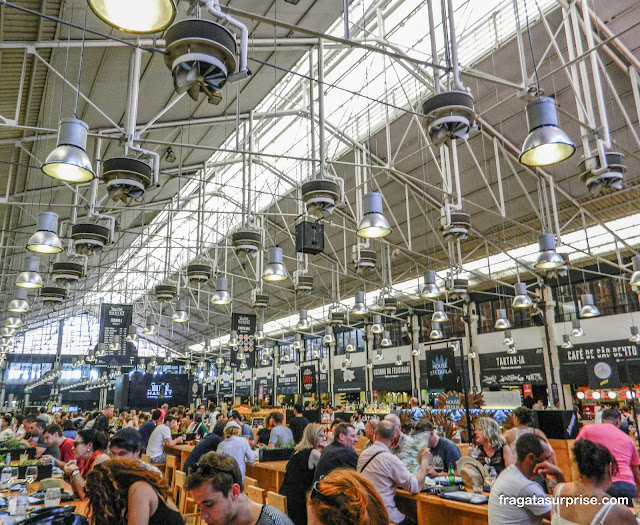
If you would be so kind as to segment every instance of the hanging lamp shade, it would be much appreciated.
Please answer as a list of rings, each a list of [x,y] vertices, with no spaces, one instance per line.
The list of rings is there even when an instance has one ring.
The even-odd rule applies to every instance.
[[[387,220],[383,214],[382,195],[377,192],[371,192],[364,195],[363,200],[363,216],[358,226],[356,233],[359,237],[366,238],[381,238],[385,237],[391,233],[391,228]]]
[[[514,345],[513,344],[508,346],[507,351],[508,354],[515,354],[517,351]]]
[[[0,339],[0,347],[5,348],[11,347],[13,344],[12,340],[9,338],[4,338]]]
[[[21,314],[22,313],[28,313],[30,310],[30,306],[26,299],[27,299],[27,290],[24,288],[18,288],[16,291],[15,297],[9,304],[7,309],[9,312]]]
[[[432,322],[431,325],[431,330],[429,336],[431,340],[438,340],[443,338],[443,334],[441,330],[441,326],[439,322]]]
[[[95,353],[95,356],[99,358],[105,357],[107,355],[106,352],[104,343],[98,343],[97,346]]]
[[[232,303],[232,299],[227,289],[227,279],[224,277],[220,277],[216,279],[216,290],[213,295],[210,302],[215,305],[227,305]]]
[[[2,327],[1,329],[0,327],[0,338],[10,338],[15,337],[17,331],[13,328]]]
[[[4,327],[9,328],[18,329],[22,328],[23,324],[23,323],[20,317],[8,317],[5,321],[3,325]]]
[[[128,334],[126,340],[127,343],[134,343],[138,342],[137,327],[133,325],[130,325],[128,329]]]
[[[556,164],[569,158],[575,151],[575,146],[566,134],[559,127],[556,105],[555,99],[548,97],[542,97],[527,103],[526,114],[529,133],[524,142],[519,160],[524,165],[535,167]]]
[[[565,349],[569,349],[573,348],[573,345],[571,341],[570,342],[570,338],[569,334],[563,334],[563,342],[561,346],[561,348]]]
[[[302,347],[302,336],[299,334],[295,334],[293,343],[291,344],[292,348],[296,350],[300,350]]]
[[[412,346],[412,350],[411,352],[413,356],[418,356],[420,355],[420,351],[418,343],[413,343]]]
[[[509,329],[505,329],[504,332],[504,339],[502,343],[503,345],[508,346],[512,346],[514,343],[511,330]]]
[[[495,329],[500,330],[505,330],[511,327],[510,322],[508,319],[506,309],[497,309],[496,314],[497,318],[495,324]]]
[[[220,353],[216,359],[216,364],[220,365],[224,364],[224,359],[222,355],[222,353]]]
[[[227,343],[228,348],[229,347],[234,347],[238,346],[238,334],[236,330],[232,330],[230,333],[229,339]]]
[[[316,359],[320,357],[320,354],[319,345],[315,344],[314,343],[311,355],[312,359]]]
[[[580,321],[579,319],[575,319],[573,320],[572,321],[572,329],[571,336],[576,337],[581,337],[585,335],[585,333],[581,327]]]
[[[256,331],[254,335],[254,339],[257,341],[261,341],[265,339],[265,335],[263,329],[263,323],[262,321],[258,321],[256,325]]]
[[[376,314],[374,317],[374,322],[372,326],[371,327],[371,332],[374,334],[379,334],[384,332],[384,328],[382,324],[382,318],[380,314]]]
[[[434,312],[432,315],[431,321],[440,323],[445,322],[449,319],[448,318],[444,309],[444,305],[443,301],[434,301]]]
[[[550,233],[544,233],[539,236],[539,249],[540,249],[538,257],[534,266],[538,269],[547,270],[557,268],[565,264],[565,262],[561,255],[556,252],[555,247],[554,235]]]
[[[39,259],[34,255],[26,257],[27,271],[20,273],[17,278],[15,283],[15,287],[31,289],[42,288],[44,285],[42,278],[38,272],[39,270]]]
[[[532,307],[533,303],[527,292],[526,283],[517,282],[514,289],[515,293],[515,296],[512,303],[512,308],[525,308]]]
[[[263,280],[270,282],[279,282],[288,279],[288,274],[286,268],[283,263],[282,252],[282,248],[274,246],[268,249],[268,263],[263,272]]]
[[[478,356],[477,355],[476,347],[470,345],[468,357],[470,359],[474,359]]]
[[[384,357],[381,349],[378,349],[375,357],[377,361],[378,360],[382,360],[383,358]]]
[[[146,325],[143,331],[144,336],[145,335],[156,335],[157,331],[155,321],[153,316],[147,316],[146,323]]]
[[[86,152],[88,125],[84,122],[75,118],[67,118],[60,121],[57,146],[47,157],[41,168],[45,174],[55,179],[69,183],[82,183],[91,181],[95,175],[91,162]]]
[[[26,247],[28,251],[44,254],[53,254],[60,253],[62,249],[61,241],[57,234],[58,216],[55,212],[48,211],[38,213],[36,232],[32,235],[27,243]]]
[[[176,0],[137,0],[133,2],[126,0],[88,0],[88,4],[94,13],[104,22],[120,31],[140,34],[160,32],[167,28],[173,21],[176,15]]]
[[[595,304],[594,298],[592,294],[585,294],[581,296],[581,301],[582,305],[579,314],[581,318],[588,318],[595,317],[600,315],[600,311]]]
[[[395,365],[397,366],[401,366],[403,364],[401,355],[399,353],[396,357]]]
[[[640,343],[640,338],[639,331],[637,326],[631,326],[630,328],[630,332],[631,334],[628,341],[635,344]]]
[[[347,344],[345,348],[345,352],[349,352],[349,353],[357,351],[356,350],[356,346],[355,346],[353,338],[349,337],[348,340]]]
[[[235,359],[240,360],[246,359],[246,355],[242,349],[241,349],[237,352],[236,357],[237,358]]]
[[[366,315],[368,312],[365,302],[365,293],[362,291],[356,291],[355,294],[355,300],[354,305],[351,310],[351,313],[355,315]]]
[[[333,327],[332,327],[328,325],[325,329],[325,334],[323,337],[323,343],[327,344],[331,344],[335,343],[335,338],[334,334]]]
[[[372,369],[373,367],[373,362],[370,358],[369,360],[368,358],[366,366],[368,369]]]
[[[188,315],[185,309],[185,303],[183,299],[179,299],[177,302],[176,308],[172,317],[172,322],[181,323],[185,323],[189,321]]]
[[[425,282],[420,292],[420,297],[427,299],[434,299],[438,298],[441,294],[440,288],[436,285],[436,276],[435,271],[431,270],[424,271],[424,280]]]
[[[632,266],[633,272],[630,278],[630,286],[640,286],[640,256],[637,255],[632,258]]]
[[[302,308],[299,312],[299,320],[296,326],[296,329],[302,331],[306,331],[310,330],[311,326],[307,316],[307,310]]]
[[[380,342],[380,346],[385,347],[389,347],[393,346],[393,343],[390,337],[390,333],[388,330],[384,330],[382,339]]]

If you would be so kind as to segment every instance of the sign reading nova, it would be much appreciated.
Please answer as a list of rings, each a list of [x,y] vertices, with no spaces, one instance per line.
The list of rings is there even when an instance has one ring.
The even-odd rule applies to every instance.
[[[486,387],[507,385],[508,386],[521,386],[526,383],[532,385],[546,385],[543,354],[542,348],[518,350],[513,355],[505,351],[479,354],[481,377],[481,386]]]

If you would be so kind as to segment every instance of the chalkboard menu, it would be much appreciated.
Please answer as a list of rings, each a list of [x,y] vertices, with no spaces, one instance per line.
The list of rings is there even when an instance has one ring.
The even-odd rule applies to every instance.
[[[232,330],[236,330],[238,334],[238,346],[231,353],[230,363],[232,367],[239,367],[241,362],[237,357],[238,351],[243,351],[246,355],[246,363],[249,369],[255,368],[254,335],[256,328],[256,314],[248,314],[232,313]]]
[[[505,351],[489,353],[481,353],[479,357],[481,377],[481,385],[485,387],[508,385],[513,386],[520,386],[525,383],[533,385],[545,385],[546,381],[542,348],[518,350],[515,354],[510,354]]]
[[[324,372],[320,372],[318,376],[318,393],[329,393],[328,373]]]
[[[334,393],[351,393],[364,391],[366,388],[365,373],[364,368],[349,368],[344,371],[340,369],[334,370]]]
[[[597,363],[601,361],[612,369],[614,373],[619,375],[622,382],[627,382],[625,359],[629,367],[631,377],[636,378],[640,372],[640,350],[638,345],[631,343],[626,340],[616,340],[603,342],[582,344],[573,340],[574,346],[571,350],[558,347],[558,353],[560,365],[560,374],[562,383],[567,384],[587,385],[592,381],[602,375],[601,371],[606,369],[602,364],[594,374],[593,369]],[[589,368],[594,375],[590,378]],[[617,371],[613,369],[617,362]],[[607,387],[614,388],[610,383]]]
[[[312,394],[317,392],[317,370],[315,362],[310,364],[303,364],[301,367],[300,374],[301,394]]]
[[[273,395],[273,380],[266,377],[259,377],[255,379],[255,395],[258,396],[261,386],[264,395]]]
[[[233,395],[233,384],[231,380],[230,379],[228,380],[220,380],[219,387],[219,396],[224,397],[232,397]]]
[[[104,349],[108,355],[101,357],[97,357],[96,364],[100,365],[113,364],[115,360],[119,365],[129,365],[131,357],[138,355],[134,345],[126,342],[129,327],[132,322],[132,317],[133,305],[128,305],[102,303],[101,308],[99,335],[99,342],[104,344]],[[118,351],[109,350],[109,344],[118,342],[120,346]]]
[[[373,367],[373,390],[397,392],[406,391],[411,391],[411,367],[409,362],[403,362],[402,365],[389,364],[381,365],[377,365]]]
[[[293,375],[286,375],[283,377],[278,377],[277,386],[277,394],[294,394],[298,393],[298,387],[297,378],[298,380],[297,373]]]
[[[251,390],[251,379],[244,380],[236,380],[235,389],[235,397],[249,397]]]

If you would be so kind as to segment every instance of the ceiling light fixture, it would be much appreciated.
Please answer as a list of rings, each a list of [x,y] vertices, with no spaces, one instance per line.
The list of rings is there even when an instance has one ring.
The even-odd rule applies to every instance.
[[[370,358],[369,360],[368,358],[366,366],[368,369],[372,369],[373,367],[373,362]]]
[[[517,282],[514,288],[515,296],[512,303],[512,308],[527,308],[533,306],[533,303],[527,292],[526,283],[521,282]]]
[[[508,346],[512,346],[514,345],[514,341],[512,335],[512,333],[510,329],[505,329],[504,332],[504,339],[502,343],[503,345]]]
[[[168,148],[167,146],[165,158],[167,162],[172,163],[176,161],[177,157],[175,153],[170,146]]]
[[[513,345],[509,345],[507,351],[508,354],[515,354],[517,351],[514,345],[512,344]]]
[[[145,329],[144,327],[143,331],[143,335],[157,335],[157,331],[154,318],[153,316],[147,316]]]
[[[565,262],[561,255],[556,252],[554,237],[552,233],[542,233],[539,237],[539,254],[535,264],[535,268],[543,270],[548,270],[557,268],[565,264]]]
[[[496,330],[505,330],[511,327],[511,325],[507,315],[506,309],[497,309],[496,314],[497,319],[494,326]]]
[[[358,226],[356,233],[359,237],[366,238],[382,238],[387,236],[391,233],[391,229],[387,220],[383,214],[382,195],[377,192],[369,192],[363,196],[363,216]]]
[[[86,148],[88,127],[87,123],[75,118],[67,118],[60,121],[57,146],[47,157],[40,169],[47,175],[55,179],[69,183],[82,183],[91,181],[95,175],[91,162],[86,152]],[[127,2],[128,9],[132,2]]]
[[[39,270],[39,259],[34,255],[26,257],[27,271],[20,273],[17,278],[15,284],[16,287],[31,289],[42,288],[44,285],[42,278],[38,272]]]
[[[316,359],[320,357],[320,354],[319,345],[314,343],[312,351],[311,356],[312,359]]]
[[[139,339],[137,333],[137,327],[134,325],[130,325],[128,328],[128,334],[126,340],[127,343],[137,343]]]
[[[11,338],[16,336],[16,330],[12,328],[3,327],[1,328],[0,329],[0,338]]]
[[[473,359],[477,357],[476,347],[472,346],[469,348],[469,352],[468,357],[469,359]]]
[[[377,361],[378,360],[382,360],[383,358],[383,354],[381,349],[378,349],[375,357]]]
[[[36,232],[30,238],[26,246],[27,250],[38,253],[45,254],[56,254],[62,252],[62,247],[60,239],[57,234],[58,216],[55,212],[47,211],[39,212],[37,221]]]
[[[432,315],[431,321],[440,323],[448,321],[448,318],[444,310],[444,305],[443,301],[434,301],[434,311]]]
[[[325,334],[323,337],[323,343],[328,344],[332,344],[336,342],[335,338],[333,328],[332,326],[326,326],[325,329]]]
[[[211,299],[210,303],[216,305],[227,305],[232,303],[232,299],[227,289],[227,279],[224,277],[220,277],[216,279],[216,290],[213,295]]]
[[[559,128],[556,103],[552,97],[540,97],[529,102],[526,107],[526,114],[529,133],[524,142],[519,161],[525,165],[535,167],[556,164],[569,158],[575,151],[575,146],[566,133]]]
[[[352,314],[361,316],[367,314],[368,310],[365,303],[365,293],[362,291],[356,291],[355,294],[355,300],[354,305],[351,310]]]
[[[585,333],[581,327],[580,321],[579,319],[575,319],[573,320],[572,321],[572,331],[570,335],[574,337],[581,337],[585,335]]]
[[[374,317],[374,322],[371,326],[371,332],[374,334],[379,334],[384,332],[384,328],[382,324],[382,318],[380,314],[376,314]]]
[[[596,317],[600,315],[600,311],[595,304],[594,298],[592,294],[585,294],[581,296],[581,301],[582,305],[579,314],[581,318],[587,318]]]
[[[562,349],[571,349],[573,348],[573,344],[572,343],[570,340],[570,335],[568,334],[564,334],[563,337],[563,342],[561,346]]]
[[[263,329],[263,323],[262,321],[258,321],[256,327],[256,331],[254,335],[254,339],[257,341],[262,341],[265,339],[265,335]]]
[[[278,282],[288,279],[288,274],[286,268],[283,263],[282,253],[282,249],[275,246],[268,249],[268,263],[263,273],[263,280],[270,282]]]
[[[384,330],[382,339],[380,342],[380,346],[383,347],[389,347],[393,346],[393,343],[390,337],[390,333],[388,330]]]
[[[637,326],[631,326],[630,328],[630,332],[631,334],[628,341],[635,344],[640,343],[640,338],[639,331]]]
[[[184,299],[178,299],[176,307],[174,313],[171,319],[172,322],[181,323],[185,323],[189,321],[189,317],[186,311],[185,307],[185,303]]]
[[[107,24],[121,31],[140,34],[160,32],[169,27],[175,18],[177,9],[175,0],[137,0],[133,2],[126,0],[88,0],[88,4],[95,15]]]
[[[640,286],[640,256],[638,254],[632,258],[632,268],[633,272],[631,276],[629,281],[631,286]]]
[[[26,299],[27,299],[27,290],[24,288],[19,288],[16,291],[15,298],[9,304],[7,308],[9,312],[21,314],[24,313],[28,313],[30,310],[30,306]]]
[[[106,352],[104,343],[98,343],[97,346],[95,353],[95,357],[100,358],[106,357],[107,353]]]
[[[600,392],[596,391],[595,390],[592,394],[593,399],[598,400],[602,397],[601,396]]]
[[[425,282],[420,292],[420,297],[427,299],[434,299],[438,298],[441,294],[440,290],[436,283],[436,276],[435,271],[431,270],[426,270],[424,273],[424,278]]]
[[[236,330],[232,330],[230,333],[229,339],[227,343],[228,348],[229,347],[237,347],[238,345],[238,334]]]
[[[8,317],[5,321],[3,325],[4,327],[9,328],[18,329],[22,328],[23,324],[23,323],[20,317]]]
[[[351,353],[356,351],[357,349],[355,345],[354,346],[354,342],[353,338],[349,337],[348,340],[347,344],[345,347],[345,352]]]
[[[291,347],[296,350],[300,350],[302,347],[302,338],[301,334],[295,334],[293,343],[292,343]]]
[[[402,358],[400,354],[399,353],[396,357],[395,365],[397,366],[401,366],[403,363]]]
[[[306,331],[310,330],[311,326],[309,321],[307,317],[307,310],[305,309],[300,309],[299,314],[299,320],[296,326],[296,329],[302,331]]]
[[[439,322],[432,322],[431,325],[431,330],[429,336],[431,340],[438,340],[443,338],[443,334],[440,328],[440,326],[441,326]]]
[[[419,356],[420,354],[420,350],[418,344],[419,343],[413,343],[412,346],[412,352],[411,352],[413,356]]]

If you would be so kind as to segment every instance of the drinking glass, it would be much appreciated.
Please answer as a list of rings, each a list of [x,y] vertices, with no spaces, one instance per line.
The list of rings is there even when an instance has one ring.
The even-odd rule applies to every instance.
[[[485,477],[485,483],[490,487],[495,481],[497,477],[497,473],[494,467],[491,467],[488,472],[488,473]]]
[[[60,505],[61,499],[61,488],[50,488],[46,490],[44,502],[44,508],[52,507],[56,507]]]
[[[29,454],[27,453],[21,453],[19,457],[19,464],[22,465],[27,462],[29,458]]]
[[[11,467],[12,473],[11,478],[9,479],[7,484],[9,489],[10,490],[17,481],[19,475],[19,471],[18,467]]]
[[[443,471],[444,467],[443,461],[441,457],[437,455],[433,455],[431,460],[430,463],[436,472],[436,476],[437,484],[438,488],[440,485],[440,473]]]
[[[28,489],[28,492],[31,493],[31,487],[37,478],[38,473],[38,469],[37,466],[29,466],[26,468],[25,477]]]
[[[474,445],[471,445],[469,448],[469,456],[475,459],[478,459],[480,452],[478,447]]]

